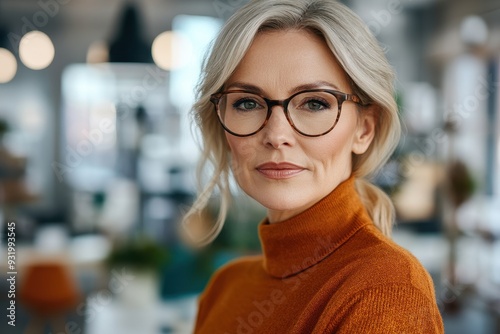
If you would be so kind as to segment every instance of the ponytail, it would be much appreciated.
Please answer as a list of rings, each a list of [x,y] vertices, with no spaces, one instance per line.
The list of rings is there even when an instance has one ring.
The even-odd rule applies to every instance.
[[[372,219],[375,226],[387,237],[391,237],[392,229],[395,218],[395,210],[392,202],[386,193],[370,182],[363,178],[356,178],[356,189],[369,215]]]

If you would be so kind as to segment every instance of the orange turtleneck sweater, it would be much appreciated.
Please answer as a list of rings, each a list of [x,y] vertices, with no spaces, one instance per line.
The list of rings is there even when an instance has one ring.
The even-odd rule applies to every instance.
[[[253,334],[260,333],[285,334],[299,333],[400,334],[404,333],[419,334],[444,333],[442,321],[436,303],[433,285],[429,275],[415,257],[381,234],[373,224],[358,196],[352,177],[335,188],[333,192],[304,212],[286,221],[270,224],[265,219],[258,227],[264,255],[239,259],[226,265],[215,273],[200,298],[195,334]]]

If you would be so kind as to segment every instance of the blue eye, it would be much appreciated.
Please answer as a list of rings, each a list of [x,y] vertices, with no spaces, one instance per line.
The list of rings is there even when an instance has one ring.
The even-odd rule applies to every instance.
[[[233,108],[240,110],[246,111],[250,111],[259,108],[260,105],[255,101],[250,99],[242,99],[234,103],[233,104]]]
[[[329,107],[331,106],[327,103],[315,99],[311,99],[303,104],[304,108],[310,111],[319,111],[323,110],[331,108]]]

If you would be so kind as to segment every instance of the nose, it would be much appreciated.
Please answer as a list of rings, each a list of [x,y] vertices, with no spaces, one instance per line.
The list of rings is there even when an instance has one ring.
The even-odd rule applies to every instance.
[[[282,106],[274,106],[270,117],[264,129],[262,129],[264,145],[271,148],[278,149],[284,146],[292,146],[295,142],[295,133],[285,114],[284,110]]]

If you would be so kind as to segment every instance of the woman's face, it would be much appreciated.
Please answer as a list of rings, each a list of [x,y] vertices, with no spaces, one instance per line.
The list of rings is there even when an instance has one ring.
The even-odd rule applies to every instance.
[[[240,187],[249,195],[268,209],[268,218],[271,223],[285,220],[307,209],[324,197],[350,176],[352,168],[351,163],[351,155],[365,152],[373,138],[375,122],[372,112],[358,113],[356,103],[346,101],[343,105],[340,119],[332,131],[320,137],[306,137],[296,132],[288,122],[281,106],[275,106],[267,124],[260,132],[248,137],[239,137],[225,133],[231,152],[233,172]],[[345,73],[323,40],[317,36],[305,31],[290,30],[261,33],[257,35],[247,53],[225,85],[226,90],[252,86],[269,99],[286,99],[300,86],[307,86],[337,90],[347,93],[352,93]]]

